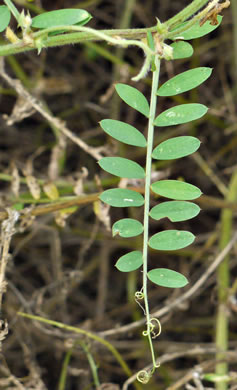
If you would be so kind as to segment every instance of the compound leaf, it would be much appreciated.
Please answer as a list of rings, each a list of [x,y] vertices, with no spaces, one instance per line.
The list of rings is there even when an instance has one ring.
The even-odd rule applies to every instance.
[[[183,182],[176,180],[159,180],[161,181],[154,182],[151,186],[152,191],[153,191],[157,194],[171,199],[180,200],[192,200],[197,198],[201,196],[202,193],[199,188],[191,184],[184,182]]]
[[[154,283],[159,286],[171,288],[179,288],[183,287],[188,284],[188,282],[187,278],[183,275],[175,271],[167,269],[162,268],[158,268],[152,270],[148,272],[148,279]]]
[[[170,160],[184,157],[189,155],[193,153],[198,149],[200,145],[200,141],[196,138],[191,136],[178,136],[180,137],[175,137],[167,140],[158,145],[153,151],[152,156],[154,159],[163,160]]]
[[[198,103],[191,103],[187,104],[183,104],[175,106],[163,112],[155,119],[154,124],[156,126],[162,127],[167,126],[176,125],[186,123],[200,118],[204,115],[206,114],[207,110],[208,110],[206,106]]]
[[[107,134],[108,134],[119,141],[130,145],[142,147],[146,147],[147,142],[143,134],[134,127],[129,124],[125,123],[121,121],[109,119],[105,119],[100,122],[100,125]]]
[[[119,258],[119,259],[115,265],[118,270],[122,272],[128,272],[133,271],[137,269],[142,265],[143,261],[143,257],[141,252],[139,251],[132,251],[134,252],[130,252],[123,256]]]
[[[56,10],[43,13],[32,18],[32,27],[40,29],[44,29],[52,27],[63,26],[76,25],[82,25],[88,22],[92,17],[86,10],[78,9],[62,9],[60,10]]]
[[[157,96],[173,96],[190,90],[198,86],[204,82],[212,73],[212,69],[208,67],[197,67],[199,68],[192,69],[179,74],[166,82],[158,89]]]
[[[143,94],[138,90],[135,88],[125,84],[118,83],[115,87],[118,94],[123,101],[133,108],[141,113],[147,117],[149,117],[149,105],[147,100]]]
[[[133,190],[116,188],[117,189],[110,189],[105,191],[99,196],[100,200],[114,207],[139,207],[143,205],[144,204],[144,200],[143,196],[139,193]]]
[[[194,241],[195,237],[192,233],[187,231],[173,230],[167,230],[158,233],[152,236],[149,241],[148,244],[151,248],[158,250],[178,250],[186,247],[192,243]]]
[[[113,236],[118,235],[125,238],[138,236],[139,235],[143,232],[143,224],[140,222],[134,219],[128,218],[123,218],[125,219],[121,219],[113,224],[112,231]]]
[[[105,157],[101,159],[100,159],[98,163],[104,170],[110,173],[119,177],[127,178],[131,178],[142,179],[145,177],[145,172],[143,168],[137,163],[131,160],[125,158],[119,157]]]
[[[1,6],[0,7],[0,32],[4,31],[7,27],[10,21],[11,15],[10,11],[7,6],[3,5]]]
[[[168,201],[159,204],[153,207],[150,212],[150,216],[155,220],[159,220],[163,218],[167,218],[171,221],[174,222],[178,222],[187,220],[193,218],[198,215],[200,211],[200,207],[194,203],[185,201]]]

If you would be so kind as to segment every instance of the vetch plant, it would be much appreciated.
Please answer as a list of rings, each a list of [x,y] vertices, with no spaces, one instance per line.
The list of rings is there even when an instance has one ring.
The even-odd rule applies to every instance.
[[[146,165],[145,169],[136,162],[126,158],[116,157],[103,157],[98,164],[107,172],[121,178],[144,179],[145,183],[144,197],[139,193],[131,189],[114,188],[105,191],[99,196],[102,201],[113,207],[137,207],[144,206],[144,214],[143,225],[135,219],[127,218],[117,221],[112,228],[113,236],[118,234],[122,237],[134,237],[143,233],[143,246],[142,251],[132,251],[119,258],[116,264],[117,269],[123,272],[130,272],[142,267],[143,282],[141,290],[136,292],[135,298],[143,310],[146,317],[146,330],[142,332],[149,342],[152,359],[152,369],[148,372],[143,370],[138,373],[137,378],[141,383],[147,383],[154,371],[159,365],[156,360],[153,344],[153,339],[159,336],[161,329],[159,319],[151,317],[148,299],[148,280],[159,286],[174,288],[183,288],[188,282],[187,278],[177,271],[164,268],[157,268],[149,270],[148,257],[149,248],[162,251],[183,249],[194,242],[195,237],[191,232],[177,229],[161,231],[149,237],[149,218],[159,220],[166,217],[173,222],[183,221],[196,217],[200,211],[199,206],[192,202],[201,195],[201,190],[192,184],[177,180],[161,180],[151,183],[152,160],[169,160],[178,159],[190,155],[199,149],[200,142],[196,137],[188,136],[181,136],[172,138],[160,143],[157,147],[153,146],[154,131],[156,127],[164,127],[187,123],[200,118],[207,112],[207,107],[198,103],[183,104],[172,107],[156,116],[157,106],[157,97],[172,96],[188,91],[200,85],[211,75],[212,69],[207,67],[201,67],[184,72],[172,78],[158,88],[160,68],[160,64],[165,55],[164,53],[155,54],[151,66],[153,74],[152,81],[150,103],[140,91],[129,85],[118,83],[115,87],[118,94],[124,102],[147,118],[148,124],[147,140],[140,131],[129,124],[111,119],[102,120],[100,124],[103,130],[108,134],[119,141],[137,147],[146,148]],[[172,200],[162,202],[150,209],[151,190],[155,194]],[[151,35],[147,37],[151,48],[155,48],[157,36],[153,37]],[[180,59],[179,49],[176,45],[175,52]],[[189,35],[185,35],[187,40]]]
[[[112,226],[112,234],[127,238],[143,234],[143,244],[141,250],[132,251],[119,258],[116,263],[116,268],[122,272],[130,272],[141,268],[143,280],[141,289],[135,293],[135,299],[143,309],[146,319],[146,328],[143,332],[149,343],[152,360],[152,367],[150,371],[140,371],[137,376],[140,382],[147,383],[159,364],[156,359],[153,341],[161,332],[160,320],[151,316],[148,299],[148,281],[162,287],[181,288],[189,283],[185,276],[173,269],[159,268],[149,269],[149,248],[161,251],[182,249],[193,243],[195,236],[190,232],[176,228],[158,232],[150,236],[149,231],[149,219],[158,220],[167,218],[174,223],[188,220],[198,215],[200,208],[193,201],[201,195],[201,190],[193,184],[178,180],[161,180],[151,183],[152,160],[171,160],[183,158],[197,151],[201,142],[195,137],[186,135],[172,138],[157,145],[153,144],[155,129],[188,123],[204,116],[208,110],[205,105],[197,103],[180,104],[170,108],[157,115],[157,100],[187,92],[199,86],[211,75],[212,69],[207,67],[200,67],[186,71],[174,77],[159,87],[160,66],[163,61],[190,57],[193,52],[192,46],[186,41],[204,36],[215,29],[222,19],[218,14],[221,10],[229,5],[228,1],[219,5],[219,0],[194,0],[182,11],[164,23],[158,20],[155,26],[147,29],[99,31],[85,26],[92,17],[86,10],[67,9],[48,12],[32,17],[18,12],[11,0],[3,0],[6,5],[0,6],[0,32],[6,29],[6,36],[11,44],[0,46],[0,55],[8,55],[28,50],[37,49],[39,53],[45,47],[81,42],[93,39],[104,40],[111,44],[123,47],[136,46],[144,51],[145,61],[138,75],[132,79],[136,81],[141,79],[152,69],[152,82],[149,102],[141,92],[132,86],[119,83],[115,86],[117,94],[128,105],[146,118],[148,130],[147,139],[136,127],[118,120],[104,119],[100,122],[101,127],[108,135],[121,142],[136,147],[146,149],[146,164],[144,168],[136,162],[123,157],[104,157],[99,160],[99,165],[107,172],[120,178],[143,179],[145,183],[144,195],[129,188],[114,188],[104,191],[100,196],[100,200],[113,207],[144,207],[143,223],[131,218],[125,218],[118,221]],[[23,35],[19,37],[8,27],[11,13],[15,17]],[[150,201],[152,193],[168,199],[151,208]],[[167,40],[175,41],[168,45]]]

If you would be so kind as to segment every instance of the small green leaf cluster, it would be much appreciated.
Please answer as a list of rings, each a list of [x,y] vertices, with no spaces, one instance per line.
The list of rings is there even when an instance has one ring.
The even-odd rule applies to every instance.
[[[200,211],[200,207],[191,201],[201,196],[201,190],[192,184],[176,180],[158,180],[151,185],[151,190],[157,195],[170,199],[155,206],[150,211],[150,217],[156,220],[167,218],[174,222],[184,221],[195,217]],[[200,67],[182,73],[174,77],[161,86],[157,92],[157,96],[173,96],[190,90],[200,85],[211,75],[212,69],[205,67]],[[196,138],[191,136],[180,136],[166,140],[153,149],[152,158],[156,160],[172,160],[181,158],[196,152],[200,145],[200,141]],[[171,126],[186,123],[202,117],[207,111],[207,106],[196,103],[178,105],[159,114],[154,121],[154,126],[159,127]],[[126,144],[144,148],[147,147],[147,141],[142,133],[134,127],[121,121],[110,119],[104,119],[100,124],[103,130],[112,137]],[[191,232],[175,229],[155,233],[148,241],[148,247],[157,250],[178,250],[186,247],[194,241],[195,237]],[[136,162],[126,158],[116,157],[103,157],[98,164],[107,172],[121,178],[127,178],[146,179],[145,169]],[[114,207],[139,207],[144,205],[144,197],[136,191],[129,189],[114,188],[105,191],[99,196],[102,201]],[[143,94],[135,88],[125,84],[116,84],[116,91],[122,100],[147,118],[149,118],[149,103]],[[160,286],[176,288],[185,286],[188,282],[185,276],[173,270],[158,268],[148,271],[147,276],[150,281]],[[113,236],[118,235],[122,237],[134,237],[143,233],[143,225],[135,219],[125,218],[116,222],[112,227]],[[129,272],[138,269],[143,263],[143,256],[141,251],[131,251],[117,260],[116,267],[123,272]]]

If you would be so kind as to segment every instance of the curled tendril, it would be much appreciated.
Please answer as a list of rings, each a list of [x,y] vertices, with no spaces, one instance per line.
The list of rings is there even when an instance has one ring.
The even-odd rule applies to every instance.
[[[152,376],[153,372],[154,371],[150,371],[142,370],[140,371],[139,371],[137,375],[137,379],[140,383],[145,384],[147,384]]]
[[[152,318],[148,324],[148,329],[142,332],[143,336],[148,336],[150,334],[152,335],[152,339],[154,339],[158,337],[161,333],[161,326],[160,321],[156,318]],[[158,326],[158,330],[157,328]]]
[[[141,305],[142,304],[138,301],[144,299],[144,294],[142,290],[141,291],[137,291],[135,294],[135,300],[136,302],[143,311],[144,315],[146,315],[146,313],[145,308]]]
[[[135,294],[135,298],[136,300],[140,300],[144,299],[144,294],[142,290],[140,291],[136,291]]]
[[[161,333],[161,329],[162,330],[160,321],[156,318],[152,318],[150,321],[151,326],[152,324],[151,331],[153,340],[154,339],[158,337]]]

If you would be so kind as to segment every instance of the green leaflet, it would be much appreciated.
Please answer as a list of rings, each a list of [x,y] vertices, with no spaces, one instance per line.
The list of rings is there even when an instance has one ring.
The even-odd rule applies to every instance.
[[[141,113],[147,117],[149,117],[149,105],[147,100],[143,94],[138,90],[135,88],[125,84],[118,83],[115,87],[118,94],[123,101],[133,108]]]
[[[222,375],[214,373],[206,373],[203,377],[203,379],[214,383],[223,382],[232,382],[230,381],[234,379],[229,375]]]
[[[159,220],[163,218],[169,218],[170,221],[174,222],[178,222],[188,220],[198,215],[200,211],[200,207],[194,203],[185,201],[168,201],[159,204],[153,207],[150,212],[150,216],[155,220]]]
[[[0,32],[4,31],[7,27],[10,21],[11,15],[10,11],[7,6],[3,5],[1,5],[0,8]]]
[[[176,200],[192,200],[197,198],[201,196],[202,193],[199,188],[191,184],[184,182],[183,182],[176,180],[161,180],[152,184],[151,187],[152,191],[161,196]]]
[[[35,16],[32,20],[32,27],[40,29],[44,29],[52,27],[71,25],[83,25],[87,23],[92,17],[86,10],[78,9],[63,9],[59,10],[51,11]]]
[[[125,158],[119,157],[104,157],[98,162],[101,167],[102,168],[106,171],[110,173],[119,177],[129,178],[142,179],[145,177],[145,172],[143,168],[137,163],[131,160]]]
[[[173,96],[190,90],[198,86],[204,82],[212,73],[212,69],[207,67],[199,67],[184,72],[174,77],[163,84],[158,90],[157,95],[160,96]]]
[[[158,250],[178,250],[186,247],[192,243],[194,241],[195,237],[193,234],[187,231],[173,230],[165,230],[167,231],[163,231],[156,234],[151,237],[148,243],[151,248]]]
[[[160,127],[176,125],[186,123],[200,118],[206,114],[207,110],[208,110],[206,106],[198,103],[190,103],[188,104],[183,104],[176,106],[173,107],[167,110],[166,110],[159,115],[157,117],[154,122],[154,125]]]
[[[204,36],[215,30],[218,27],[222,20],[222,16],[218,15],[217,17],[218,21],[218,25],[211,25],[209,21],[205,22],[204,25],[200,26],[198,22],[194,24],[191,28],[186,31],[180,33],[179,32],[177,37],[173,38],[174,40],[178,38],[180,39],[189,40],[199,38]],[[180,29],[181,27],[186,25],[189,22],[184,22],[184,23],[180,25],[174,30],[171,32],[175,32],[176,29]]]
[[[107,134],[108,134],[119,141],[130,145],[142,147],[146,147],[147,142],[143,134],[134,127],[129,124],[123,122],[118,120],[107,119],[100,121],[100,125]]]
[[[167,269],[162,268],[159,268],[149,271],[147,275],[149,280],[158,285],[163,287],[174,288],[179,288],[183,287],[188,284],[188,281],[185,276],[175,271],[174,271]]]
[[[119,220],[113,224],[112,231],[113,236],[119,235],[120,236],[125,238],[134,237],[140,235],[143,231],[143,224],[140,222],[134,219],[129,218],[125,218]]]
[[[139,193],[135,191],[127,189],[124,189],[116,188],[114,189],[110,189],[103,192],[99,197],[102,201],[114,207],[139,207],[143,205],[144,204],[144,200],[143,196]]]
[[[122,272],[128,272],[133,271],[137,269],[142,265],[143,261],[143,257],[141,252],[139,251],[132,251],[134,252],[130,252],[123,256],[119,258],[119,259],[115,265],[117,269],[121,271]]]
[[[198,149],[200,145],[200,141],[196,138],[191,136],[178,136],[180,137],[175,137],[167,140],[158,145],[153,151],[152,156],[154,159],[163,160],[170,160],[184,157],[189,155],[193,153]]]
[[[173,49],[173,59],[175,60],[179,59],[188,58],[192,56],[193,54],[193,48],[191,44],[187,42],[183,41],[176,41],[178,42],[174,42],[170,45]]]

